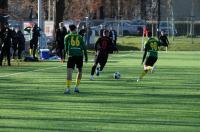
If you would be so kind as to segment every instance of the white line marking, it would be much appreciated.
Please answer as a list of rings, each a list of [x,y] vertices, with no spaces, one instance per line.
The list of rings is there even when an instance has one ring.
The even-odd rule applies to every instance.
[[[34,72],[41,71],[45,70],[52,69],[64,66],[67,66],[65,65],[61,65],[63,66],[51,67],[42,69],[38,69],[30,71],[24,72],[20,72],[11,74],[0,76],[0,78],[12,76],[24,73]]]

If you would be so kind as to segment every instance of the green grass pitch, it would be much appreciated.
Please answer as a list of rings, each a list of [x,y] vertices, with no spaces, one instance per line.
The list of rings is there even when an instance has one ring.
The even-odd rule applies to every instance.
[[[142,52],[137,52],[132,51],[128,52],[123,52],[109,56],[109,60],[102,74],[93,81],[89,81],[90,72],[92,61],[84,65],[83,76],[80,87],[80,94],[63,95],[65,87],[66,79],[66,64],[62,64],[58,62],[52,61],[36,62],[32,63],[28,62],[22,62],[18,67],[17,63],[10,67],[4,66],[0,68],[0,132],[89,132],[87,131],[96,132],[196,132],[200,131],[200,52],[180,52],[170,51],[167,53],[163,52],[159,52],[159,58],[157,62],[157,71],[153,74],[149,74],[140,82],[136,82],[137,77],[139,76],[143,68],[141,64]],[[117,80],[112,78],[113,73],[117,71],[121,72],[121,79]],[[76,71],[73,75],[73,81],[72,86],[74,86]],[[90,55],[89,60],[94,58]]]

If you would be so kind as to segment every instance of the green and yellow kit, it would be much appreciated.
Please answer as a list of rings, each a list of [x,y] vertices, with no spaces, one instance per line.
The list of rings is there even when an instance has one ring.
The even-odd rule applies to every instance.
[[[145,50],[146,52],[147,50],[147,57],[151,57],[149,56],[153,57],[158,58],[158,51],[160,44],[160,42],[154,38],[149,38],[148,41],[145,42],[145,48],[144,46]]]
[[[66,52],[67,52],[69,57],[74,56],[83,56],[84,53],[85,57],[87,56],[87,53],[85,45],[82,37],[76,33],[71,33],[67,35],[66,35],[64,39],[64,43]]]

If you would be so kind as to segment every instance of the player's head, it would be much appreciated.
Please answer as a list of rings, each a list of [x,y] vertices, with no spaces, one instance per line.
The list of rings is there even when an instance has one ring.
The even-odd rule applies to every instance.
[[[109,34],[109,31],[108,30],[104,30],[103,32],[103,36],[107,36],[108,38]]]
[[[72,25],[69,25],[70,32],[75,32],[76,31],[76,27],[73,23]]]
[[[62,22],[60,22],[59,25],[59,27],[62,27],[60,28],[64,27],[64,23]]]
[[[161,31],[161,35],[163,36],[164,35],[164,31]]]
[[[147,33],[148,38],[152,37],[152,32],[150,31],[148,31],[148,35]]]

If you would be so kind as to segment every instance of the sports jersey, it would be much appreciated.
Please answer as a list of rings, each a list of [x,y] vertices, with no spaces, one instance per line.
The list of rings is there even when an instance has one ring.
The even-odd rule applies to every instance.
[[[86,57],[87,55],[87,53],[85,45],[82,37],[79,35],[75,33],[71,33],[68,35],[66,35],[64,40],[65,48],[69,56],[83,56],[83,50],[85,54]]]
[[[145,44],[145,49],[147,52],[147,56],[152,56],[156,58],[158,57],[158,47],[160,46],[160,42],[153,38],[149,38],[149,39]]]
[[[104,37],[100,37],[97,41],[95,45],[95,50],[101,54],[108,54],[110,49],[111,49],[112,43],[111,39],[109,37],[103,36]]]

